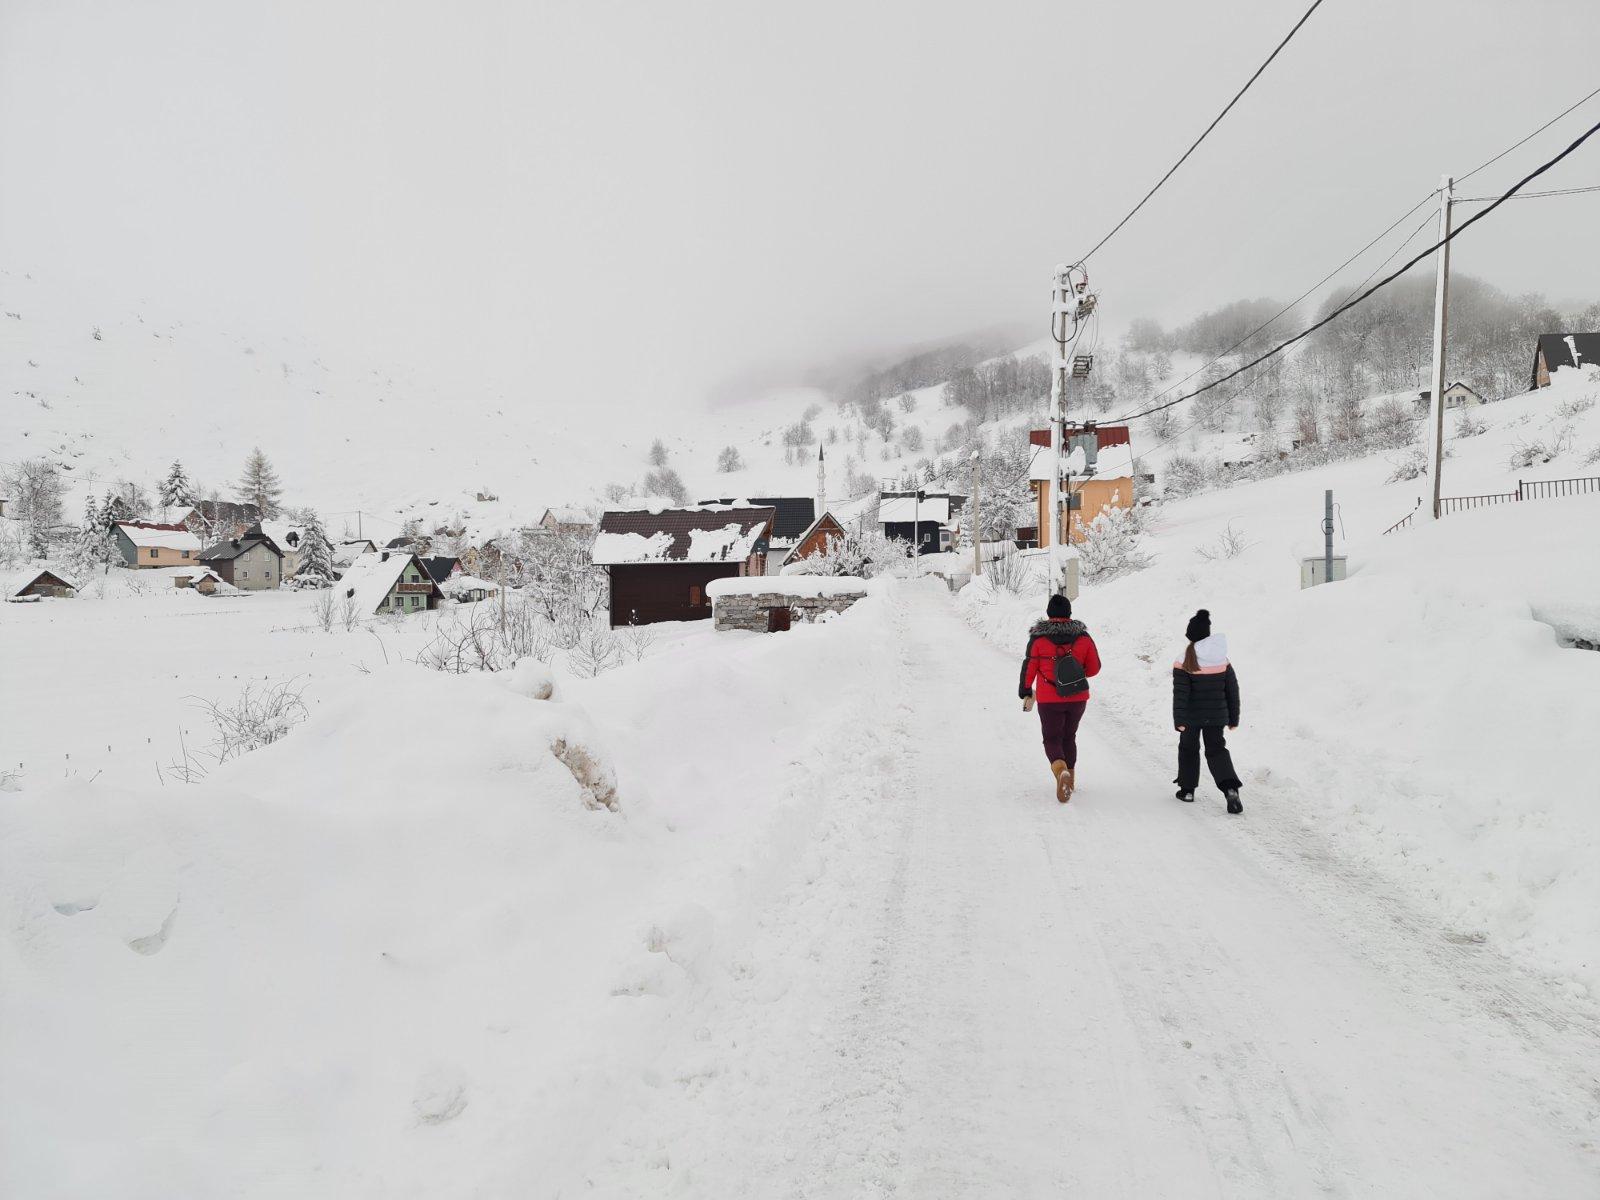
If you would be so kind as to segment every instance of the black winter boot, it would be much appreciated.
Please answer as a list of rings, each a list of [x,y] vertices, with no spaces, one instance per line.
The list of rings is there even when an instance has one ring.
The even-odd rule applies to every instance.
[[[1232,814],[1241,814],[1243,810],[1239,789],[1231,788],[1224,791],[1227,803],[1227,813]]]
[[[1195,799],[1195,794],[1192,790],[1188,790],[1180,788],[1175,794],[1175,798],[1186,803],[1193,803]]]

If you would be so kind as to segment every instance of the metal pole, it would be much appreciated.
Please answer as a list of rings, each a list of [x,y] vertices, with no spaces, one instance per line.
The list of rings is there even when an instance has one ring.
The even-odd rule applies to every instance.
[[[979,519],[979,498],[981,461],[979,451],[973,450],[971,457],[973,476],[972,499],[970,513],[972,529],[974,562],[973,572],[975,578],[981,576],[981,523]]]
[[[1428,440],[1428,453],[1431,481],[1431,516],[1437,520],[1440,516],[1441,477],[1444,448],[1444,399],[1448,313],[1448,281],[1450,248],[1447,242],[1437,250],[1435,306],[1433,340],[1432,385]],[[1443,242],[1450,236],[1453,181],[1452,176],[1444,175],[1441,182],[1440,200],[1439,240]]]
[[[1333,491],[1329,488],[1325,493],[1325,514],[1323,524],[1323,529],[1325,536],[1324,569],[1324,582],[1330,584],[1333,580],[1334,543],[1333,538],[1334,522],[1333,518],[1334,510]]]
[[[1058,266],[1052,293],[1052,337],[1057,345],[1052,380],[1050,425],[1052,468],[1050,482],[1050,590],[1052,594],[1061,591],[1064,559],[1065,523],[1063,517],[1063,483],[1066,473],[1063,455],[1063,440],[1066,405],[1067,378],[1070,364],[1067,358],[1068,339],[1066,335],[1068,321],[1073,314],[1073,295],[1067,267]]]

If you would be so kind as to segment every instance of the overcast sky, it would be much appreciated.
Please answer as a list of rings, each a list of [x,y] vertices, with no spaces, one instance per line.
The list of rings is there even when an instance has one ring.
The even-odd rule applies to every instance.
[[[143,295],[173,314],[218,314],[264,334],[290,329],[377,359],[390,356],[478,387],[491,380],[547,402],[592,403],[623,396],[660,407],[699,401],[729,377],[776,366],[775,378],[837,355],[1021,319],[1042,325],[1051,265],[1083,253],[1168,166],[1300,15],[1303,0],[921,3],[487,3],[0,0],[0,258],[7,266],[71,279],[108,297]],[[1146,313],[1172,320],[1241,295],[1293,296],[1385,226],[1450,171],[1465,172],[1599,84],[1600,7],[1591,0],[1330,0],[1161,195],[1090,264],[1109,323]],[[1458,242],[1455,268],[1556,298],[1600,298],[1600,194],[1507,205]],[[1600,118],[1600,98],[1471,182],[1471,194],[1510,182]],[[1600,137],[1536,186],[1600,184]]]

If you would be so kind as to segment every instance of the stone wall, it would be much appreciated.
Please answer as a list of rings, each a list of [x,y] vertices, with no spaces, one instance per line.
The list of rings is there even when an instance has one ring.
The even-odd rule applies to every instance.
[[[793,622],[812,622],[826,613],[841,613],[863,598],[863,593],[829,596],[801,596],[775,591],[752,594],[735,594],[713,597],[714,630],[744,630],[767,633],[769,626],[769,612],[775,608],[788,608]]]

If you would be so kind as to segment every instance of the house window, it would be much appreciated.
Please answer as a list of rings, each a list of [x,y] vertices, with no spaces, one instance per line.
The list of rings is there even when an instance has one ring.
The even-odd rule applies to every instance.
[[[186,560],[190,558],[190,552],[187,550],[183,550],[181,553],[181,557]]]
[[[158,549],[152,548],[149,552],[149,557],[153,560],[158,557]]]
[[[412,595],[410,598],[410,606],[414,608],[419,607],[420,597],[416,595]]]
[[[248,571],[241,570],[239,573],[239,577],[242,579],[248,579],[249,577]]]

